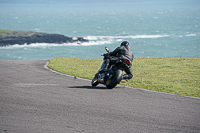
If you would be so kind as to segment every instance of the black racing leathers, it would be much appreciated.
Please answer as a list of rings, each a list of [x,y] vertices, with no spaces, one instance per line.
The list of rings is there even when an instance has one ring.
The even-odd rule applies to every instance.
[[[108,53],[110,56],[114,56],[117,58],[110,58],[106,59],[105,63],[105,67],[104,70],[107,70],[109,65],[109,64],[113,64],[117,62],[117,61],[121,59],[125,59],[129,61],[130,63],[129,67],[124,68],[124,70],[126,73],[127,74],[123,75],[123,79],[130,79],[134,76],[133,75],[131,67],[134,56],[132,51],[129,45],[127,46],[121,46],[117,48],[112,52]]]

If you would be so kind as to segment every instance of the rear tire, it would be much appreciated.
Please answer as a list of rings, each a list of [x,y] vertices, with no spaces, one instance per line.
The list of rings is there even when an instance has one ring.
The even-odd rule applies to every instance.
[[[91,84],[94,88],[95,87],[99,84],[98,79],[98,74],[99,73],[95,74],[95,76],[92,81]]]
[[[123,74],[121,70],[117,70],[115,75],[113,79],[111,79],[107,80],[106,85],[107,88],[110,89],[114,88],[119,82],[120,84],[121,79],[122,81],[122,76]]]

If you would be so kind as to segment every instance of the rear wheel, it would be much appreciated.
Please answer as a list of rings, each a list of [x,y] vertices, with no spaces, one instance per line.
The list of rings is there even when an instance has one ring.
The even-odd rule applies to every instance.
[[[99,73],[95,74],[95,76],[92,81],[91,84],[93,87],[97,86],[99,84],[98,79],[98,74]]]
[[[107,80],[106,85],[107,88],[110,89],[114,88],[119,82],[120,84],[121,79],[122,81],[122,76],[123,74],[121,70],[118,70],[114,73],[116,73],[114,77],[115,78],[109,79]]]

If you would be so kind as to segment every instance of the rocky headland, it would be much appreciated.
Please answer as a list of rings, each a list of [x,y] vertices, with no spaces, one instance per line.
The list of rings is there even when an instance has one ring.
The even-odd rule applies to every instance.
[[[73,43],[78,42],[76,43],[85,42],[89,42],[89,41],[81,37],[69,37],[59,34],[49,34],[40,32],[24,31],[16,31],[4,30],[0,30],[0,46],[5,46],[18,44],[19,45],[27,44],[28,45],[32,43],[54,43],[58,44],[69,43]]]

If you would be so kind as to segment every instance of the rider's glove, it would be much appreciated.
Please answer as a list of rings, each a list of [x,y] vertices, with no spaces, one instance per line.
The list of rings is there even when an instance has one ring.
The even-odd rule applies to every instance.
[[[109,56],[109,53],[105,53],[104,56],[107,57]]]

